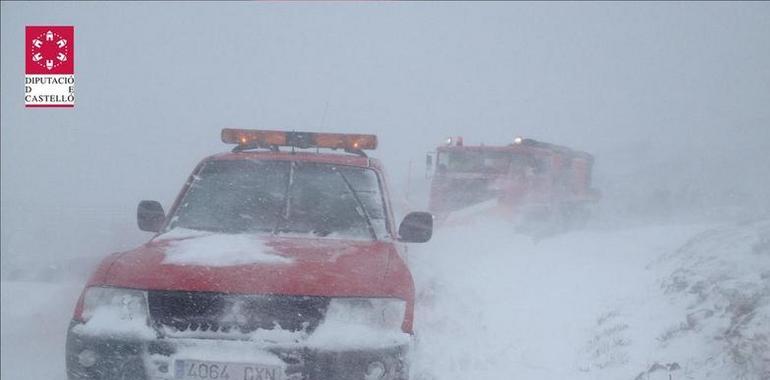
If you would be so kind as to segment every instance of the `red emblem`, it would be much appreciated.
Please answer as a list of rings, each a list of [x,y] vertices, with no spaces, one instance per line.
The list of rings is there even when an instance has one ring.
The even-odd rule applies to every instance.
[[[26,26],[25,48],[26,54],[26,74],[74,74],[74,26]]]

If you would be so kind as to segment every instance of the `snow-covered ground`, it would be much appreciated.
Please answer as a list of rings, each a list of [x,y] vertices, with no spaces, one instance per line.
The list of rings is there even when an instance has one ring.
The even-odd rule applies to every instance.
[[[72,316],[74,304],[83,286],[83,282],[59,282],[3,281],[0,285],[2,304],[0,310],[0,360],[2,364],[0,378],[12,380],[38,379],[42,380],[65,379],[64,348],[66,331]]]
[[[770,379],[770,221],[732,226],[696,225],[667,225],[605,231],[588,230],[572,232],[537,241],[511,232],[509,227],[500,223],[486,223],[438,230],[433,243],[412,251],[410,258],[419,291],[416,328],[421,337],[416,356],[416,373],[441,380],[474,378],[569,379],[670,379],[734,379]]]
[[[430,244],[410,246],[408,261],[414,272],[418,293],[416,328],[419,338],[415,351],[414,370],[420,377],[431,379],[631,379],[676,379],[769,379],[770,371],[770,221],[730,225],[667,225],[574,231],[537,240],[514,232],[508,224],[486,221],[470,225],[439,228]],[[6,380],[64,379],[64,334],[82,282],[40,282],[2,281],[2,378]]]

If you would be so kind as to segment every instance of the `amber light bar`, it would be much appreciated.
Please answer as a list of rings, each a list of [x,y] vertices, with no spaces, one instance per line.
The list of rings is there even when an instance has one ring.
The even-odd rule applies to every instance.
[[[221,137],[223,142],[228,144],[251,145],[263,147],[280,146],[288,146],[300,148],[324,148],[354,150],[372,150],[377,148],[377,135],[353,134],[325,133],[303,132],[291,132],[267,130],[232,129],[226,128],[222,130]]]

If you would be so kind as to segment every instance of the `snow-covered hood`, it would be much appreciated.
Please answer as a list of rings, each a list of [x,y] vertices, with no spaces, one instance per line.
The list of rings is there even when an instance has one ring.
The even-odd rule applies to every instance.
[[[136,249],[112,256],[104,262],[90,284],[153,290],[205,291],[250,294],[273,294],[335,296],[397,297],[412,303],[414,290],[411,276],[392,241],[365,241],[288,237],[280,238],[241,234],[223,234],[199,233],[188,235],[161,235]]]

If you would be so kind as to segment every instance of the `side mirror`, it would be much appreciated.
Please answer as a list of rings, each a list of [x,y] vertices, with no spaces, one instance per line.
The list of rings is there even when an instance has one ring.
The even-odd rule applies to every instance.
[[[154,232],[159,232],[165,220],[165,213],[162,206],[159,202],[150,200],[144,200],[139,203],[137,210],[137,220],[139,229],[143,231]]]
[[[421,243],[429,241],[432,236],[433,226],[433,217],[431,213],[425,212],[411,212],[405,216],[399,227],[399,233],[400,241],[406,242]]]

